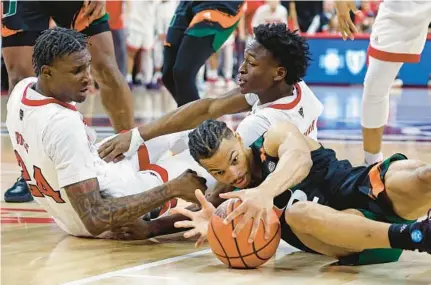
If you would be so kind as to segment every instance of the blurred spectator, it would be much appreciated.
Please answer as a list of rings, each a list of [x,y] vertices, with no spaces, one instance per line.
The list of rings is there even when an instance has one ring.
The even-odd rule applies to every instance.
[[[324,0],[323,3],[323,12],[315,16],[307,31],[307,33],[312,34],[323,32],[328,32],[333,33],[333,29],[337,27],[338,23],[333,18],[335,14],[335,8],[334,1],[332,0]]]
[[[380,2],[378,1],[362,1],[360,5],[360,9],[362,13],[360,14],[355,15],[355,24],[358,30],[358,31],[366,33],[371,33],[372,26],[374,22],[375,18],[377,14],[378,8]]]
[[[281,4],[287,8],[289,13],[292,17],[291,19],[293,23],[292,24],[298,26],[300,31],[304,32],[307,31],[313,20],[315,16],[321,14],[323,10],[322,1],[283,1]],[[297,23],[295,23],[295,18],[297,19]]]
[[[256,11],[260,6],[265,4],[265,1],[259,1],[247,0],[246,3],[246,9],[244,14],[245,28],[245,34],[246,38],[247,38],[253,35],[253,33],[252,20],[254,16]]]
[[[114,46],[115,53],[117,64],[121,73],[126,77],[127,71],[127,61],[126,38],[126,34],[124,24],[124,1],[120,0],[121,1],[106,1],[106,10],[109,16],[109,24],[112,34]]]
[[[286,8],[277,0],[267,0],[266,3],[258,7],[253,17],[252,22],[252,27],[255,27],[261,24],[274,23],[283,23],[288,24],[288,13]]]

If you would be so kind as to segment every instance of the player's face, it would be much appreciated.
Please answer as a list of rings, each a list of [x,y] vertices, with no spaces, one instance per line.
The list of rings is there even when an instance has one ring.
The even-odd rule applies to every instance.
[[[241,93],[254,93],[260,95],[272,88],[283,78],[280,78],[280,68],[278,63],[273,58],[270,52],[254,39],[247,44],[244,56],[244,60],[239,69],[238,81]]]
[[[51,75],[49,79],[51,92],[56,95],[57,99],[65,101],[83,102],[88,94],[91,81],[90,71],[91,57],[87,49],[67,55],[64,56],[56,60],[50,68],[51,70]]]
[[[230,139],[223,139],[216,153],[210,158],[200,160],[200,164],[218,181],[225,184],[228,184],[241,189],[245,188],[251,183],[251,171],[249,166],[250,164],[246,154],[246,150],[240,137],[237,134]]]

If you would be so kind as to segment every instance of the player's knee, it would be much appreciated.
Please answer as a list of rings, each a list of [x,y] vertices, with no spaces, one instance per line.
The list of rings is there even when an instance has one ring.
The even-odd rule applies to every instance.
[[[311,202],[305,201],[301,201],[296,203],[289,208],[285,212],[285,219],[287,224],[293,228],[299,230],[303,233],[309,233],[313,227],[315,223],[315,211],[313,209],[315,205]]]
[[[103,85],[112,86],[113,84],[120,85],[119,81],[123,78],[121,73],[116,62],[115,57],[111,57],[100,55],[98,59],[92,61],[92,66],[93,72],[99,85]]]

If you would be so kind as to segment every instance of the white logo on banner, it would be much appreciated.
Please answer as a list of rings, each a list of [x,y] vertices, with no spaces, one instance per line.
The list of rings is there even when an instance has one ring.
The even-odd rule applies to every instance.
[[[338,69],[343,68],[344,64],[343,59],[343,57],[338,54],[338,50],[334,49],[328,49],[325,54],[320,56],[319,63],[320,68],[326,69],[325,70],[327,75],[334,75],[338,74]]]
[[[347,50],[346,55],[346,64],[350,72],[355,75],[361,72],[361,71],[365,65],[366,61],[366,52],[363,50],[355,50],[357,51],[351,50]]]

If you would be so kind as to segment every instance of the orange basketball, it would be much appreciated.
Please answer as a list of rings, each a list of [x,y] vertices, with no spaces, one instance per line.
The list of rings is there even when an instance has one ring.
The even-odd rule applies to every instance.
[[[271,258],[275,253],[278,247],[281,237],[281,230],[276,213],[272,210],[270,220],[270,238],[265,241],[264,234],[264,226],[262,220],[259,226],[254,242],[250,244],[248,240],[252,227],[252,219],[240,232],[235,239],[232,236],[233,230],[241,217],[237,217],[230,225],[223,225],[223,220],[237,207],[242,203],[239,199],[229,199],[219,206],[211,219],[208,231],[208,242],[213,252],[218,258],[222,262],[232,268],[255,268],[263,264]]]

